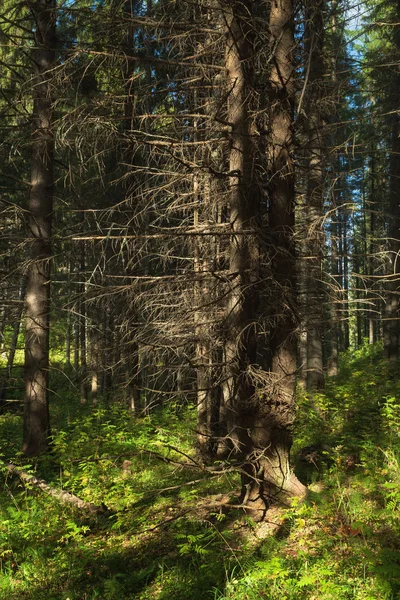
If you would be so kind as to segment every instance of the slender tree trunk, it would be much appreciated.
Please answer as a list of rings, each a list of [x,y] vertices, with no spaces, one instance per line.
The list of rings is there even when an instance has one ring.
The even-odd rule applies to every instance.
[[[389,360],[397,359],[399,352],[399,298],[400,288],[399,284],[400,276],[400,195],[399,191],[400,173],[400,116],[396,111],[392,116],[392,145],[391,150],[389,183],[390,219],[388,240],[390,261],[388,272],[388,279],[384,323],[384,355]],[[396,74],[393,84],[393,96],[395,100],[395,110],[400,107],[400,75]],[[400,52],[400,40],[398,39],[398,48]],[[396,37],[400,39],[400,35],[398,32]]]
[[[203,305],[208,304],[210,291],[207,287],[209,267],[207,253],[207,249],[202,248],[202,239],[195,239],[194,258],[194,269],[198,278],[195,282],[195,312],[194,316],[196,345],[195,349],[196,363],[197,395],[197,439],[199,451],[202,458],[207,462],[211,460],[214,454],[213,447],[215,443],[213,421],[213,388],[211,374],[212,352],[210,334],[210,315]],[[199,208],[195,208],[194,227],[199,227]],[[199,189],[199,182],[196,177],[194,184],[195,198],[198,199]],[[204,190],[204,199],[207,195],[206,190]]]
[[[71,368],[71,314],[70,310],[67,310],[67,326],[66,330],[65,347],[65,358],[67,370]]]
[[[350,338],[349,315],[349,259],[348,228],[348,216],[346,208],[344,206],[341,212],[342,218],[342,254],[343,266],[342,277],[343,285],[342,283],[343,295],[343,319],[342,323],[343,327],[343,349],[346,350],[350,347]]]
[[[100,359],[99,336],[99,327],[98,323],[92,321],[91,325],[90,358],[90,364],[91,400],[96,404],[99,385]]]
[[[323,101],[324,79],[323,51],[324,27],[323,14],[324,0],[309,0],[306,10],[305,40],[308,78],[306,95],[307,105],[304,109],[306,116],[306,125],[308,140],[307,198],[306,203],[308,222],[308,246],[309,256],[307,262],[307,335],[307,388],[309,392],[321,391],[324,386],[323,359],[323,345],[322,341],[323,325],[324,292],[322,278],[322,252],[324,239],[323,228],[323,210],[325,175],[325,162],[326,146],[324,138],[321,103]]]
[[[24,276],[21,282],[19,296],[19,301],[11,342],[7,359],[6,373],[0,389],[0,407],[4,405],[7,396],[7,392],[13,368],[18,341],[23,310],[26,291],[27,281],[26,277]]]
[[[306,258],[307,254],[307,245],[306,241],[307,235],[307,225],[304,218],[306,212],[304,203],[299,201],[298,212],[299,216],[296,220],[296,230],[300,240],[300,255],[298,259],[298,302],[300,317],[300,324],[298,348],[299,385],[303,390],[307,390],[307,348],[308,326],[307,286],[307,262]]]
[[[73,367],[75,376],[79,375],[78,374],[79,368],[79,316],[75,315],[74,318],[74,325],[73,323],[74,331],[74,342],[73,363]]]
[[[79,325],[80,365],[80,380],[81,404],[85,404],[88,399],[87,365],[87,309],[85,300],[86,292],[86,285],[84,281],[86,276],[86,255],[85,242],[82,242],[80,249],[80,275],[83,280],[80,285],[81,289],[80,296]],[[82,219],[82,224],[84,224],[84,219]]]
[[[369,230],[369,246],[368,251],[369,255],[368,260],[368,275],[373,278],[374,272],[375,236],[376,223],[375,192],[375,166],[374,153],[372,148],[370,160],[371,193],[372,207],[370,211]],[[368,286],[368,293],[370,306],[369,307],[368,330],[369,344],[375,343],[376,339],[375,315],[377,311],[376,300],[372,291],[374,284],[373,279],[370,279]]]
[[[49,338],[50,316],[50,276],[53,199],[53,170],[54,140],[52,120],[53,116],[51,81],[52,75],[51,70],[55,62],[56,24],[56,0],[38,0],[29,3],[35,25],[35,47],[32,52],[34,70],[33,91],[33,122],[31,168],[31,188],[28,206],[29,220],[30,261],[27,276],[25,342],[25,399],[23,437],[22,451],[29,457],[45,452],[48,448],[50,433],[49,404],[48,400],[49,386]]]
[[[296,270],[298,278],[298,307],[300,323],[298,335],[298,381],[299,385],[303,390],[307,390],[307,347],[308,313],[307,299],[308,269],[307,261],[308,251],[308,235],[307,192],[307,179],[305,175],[304,177],[299,178],[297,189],[297,199],[295,216],[296,234],[298,240],[297,253],[297,265]]]
[[[133,0],[129,0],[122,7],[124,16],[127,20],[126,25],[126,32],[124,42],[124,50],[126,54],[126,61],[123,75],[125,95],[124,106],[124,127],[127,143],[124,153],[124,158],[127,165],[127,174],[123,192],[126,198],[134,198],[135,190],[135,177],[132,172],[135,164],[135,146],[131,139],[134,134],[136,114],[139,100],[135,98],[136,94],[136,84],[135,75],[136,61],[130,58],[135,52],[136,44],[136,30],[132,20],[135,14],[135,4]],[[129,339],[121,353],[126,357],[124,361],[125,368],[126,390],[127,401],[133,415],[141,409],[141,392],[144,376],[140,356],[141,350],[138,338],[138,330],[130,331]],[[144,114],[151,113],[151,71],[147,67],[146,74],[147,93],[143,96],[144,107],[140,112]],[[148,17],[152,12],[152,1],[148,0],[146,6]],[[136,307],[134,310],[133,320],[138,322],[139,318]],[[148,123],[145,119],[139,126],[147,129]],[[105,371],[101,386],[103,390],[106,380]],[[151,54],[151,48],[147,48],[149,55]],[[144,222],[144,231],[148,228]],[[148,46],[147,39],[144,44]],[[106,343],[104,337],[102,342]]]
[[[331,270],[332,279],[331,292],[331,320],[330,343],[330,353],[328,361],[328,376],[338,376],[338,368],[339,350],[341,350],[341,291],[342,287],[341,274],[341,245],[339,215],[337,187],[338,183],[336,174],[340,168],[337,153],[337,138],[335,128],[330,139],[330,145],[333,150],[331,157],[331,169],[335,178],[330,184],[332,201],[331,206],[332,212],[330,228]],[[331,94],[334,101],[333,119],[339,121],[338,106],[339,83],[338,78],[338,65],[341,43],[338,21],[338,0],[331,0],[331,22],[330,22],[332,45],[331,74],[330,81],[332,88]]]
[[[339,277],[338,250],[338,234],[337,211],[335,211],[332,217],[330,229],[331,263],[331,273],[332,277],[331,294],[331,315],[330,354],[328,362],[328,376],[338,376],[339,341],[340,313],[340,292],[341,286]],[[332,193],[333,200],[335,203],[334,193]]]
[[[7,321],[8,311],[6,306],[2,306],[1,312],[0,327],[0,351],[1,353],[4,349],[4,339],[5,341],[4,333]]]

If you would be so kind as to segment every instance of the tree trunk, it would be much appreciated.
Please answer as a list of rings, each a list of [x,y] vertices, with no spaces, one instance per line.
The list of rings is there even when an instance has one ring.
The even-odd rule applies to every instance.
[[[369,241],[369,246],[368,251],[369,255],[368,260],[368,274],[371,278],[368,285],[369,307],[368,332],[369,344],[375,344],[376,338],[375,315],[377,311],[376,300],[376,294],[373,293],[374,282],[372,278],[374,274],[375,234],[376,225],[375,190],[375,166],[374,153],[372,150],[370,159],[371,183],[371,196],[372,208],[370,212]]]
[[[207,285],[209,268],[207,257],[203,258],[206,250],[201,247],[203,241],[199,238],[194,241],[195,245],[194,252],[194,269],[198,278],[195,282],[194,287],[195,297],[194,301],[196,307],[194,316],[196,341],[195,348],[197,391],[197,440],[200,454],[205,463],[213,459],[213,446],[215,442],[213,427],[213,388],[211,375],[212,353],[211,347],[209,314],[203,305],[209,303],[209,290]],[[196,207],[194,217],[194,228],[199,227],[199,209]],[[197,189],[199,182],[195,179],[195,197],[199,194]]]
[[[79,269],[81,284],[80,282],[79,324],[80,378],[80,388],[81,396],[80,400],[81,404],[87,403],[88,397],[88,383],[87,379],[88,375],[87,368],[87,317],[86,294],[86,245],[84,241],[82,241],[80,247]],[[85,224],[84,201],[81,206],[81,226],[83,232],[85,229]]]
[[[338,370],[339,347],[340,295],[340,291],[341,287],[339,277],[338,250],[338,234],[337,211],[332,214],[330,229],[331,263],[331,273],[333,282],[331,286],[331,320],[330,343],[330,354],[328,362],[328,376],[338,376]],[[335,200],[333,190],[332,195],[334,202]]]
[[[9,383],[11,376],[17,347],[22,315],[23,312],[27,281],[25,276],[24,276],[20,285],[19,302],[10,346],[8,356],[5,376],[0,389],[0,408],[5,405]]]
[[[339,168],[339,161],[337,155],[337,150],[336,129],[334,129],[330,140],[331,154],[331,170],[334,175],[334,179],[329,182],[331,190],[331,208],[332,212],[330,228],[330,244],[331,250],[330,265],[332,278],[330,306],[331,310],[330,351],[327,368],[328,376],[338,376],[338,362],[339,356],[341,327],[340,322],[341,276],[339,238],[340,234],[339,227],[339,215],[337,199],[337,180],[335,176]],[[339,92],[338,73],[338,63],[341,43],[338,25],[338,5],[337,0],[331,0],[331,19],[330,26],[332,33],[332,43],[331,74],[330,81],[332,88],[331,94],[334,101],[333,120],[339,120],[338,109],[338,101],[337,97]]]
[[[3,305],[1,309],[0,328],[0,352],[3,352],[4,348],[4,344],[5,338],[4,333],[7,321],[8,312],[7,307]]]
[[[273,378],[273,386],[256,391],[253,375],[257,358],[257,342],[256,321],[259,308],[259,283],[260,249],[258,238],[260,230],[260,207],[251,119],[249,114],[252,44],[252,32],[249,22],[250,6],[244,3],[232,2],[229,11],[226,62],[228,77],[228,120],[232,125],[230,152],[230,220],[232,235],[230,245],[229,289],[225,327],[226,334],[225,347],[226,378],[223,388],[223,405],[227,427],[227,439],[231,452],[243,458],[242,501],[256,518],[263,518],[272,496],[304,495],[305,489],[292,474],[289,463],[291,439],[290,428],[293,422],[296,363],[296,321],[294,316],[295,258],[293,243],[294,211],[294,185],[292,155],[293,88],[291,60],[292,39],[292,8],[286,0],[271,7],[270,27],[275,43],[275,63],[271,76],[271,103],[273,107],[271,122],[271,151],[270,226],[274,241],[274,276],[280,295],[276,312],[284,315],[275,318],[275,326],[270,339],[272,355],[272,371],[266,379]]]
[[[326,153],[324,138],[321,102],[324,96],[324,69],[322,53],[323,49],[324,31],[323,11],[324,5],[324,0],[310,0],[306,7],[305,44],[308,78],[306,95],[307,105],[304,109],[306,116],[308,162],[307,179],[307,196],[306,203],[308,222],[308,246],[309,256],[307,262],[307,322],[307,388],[310,393],[322,390],[324,386],[323,359],[323,345],[322,341],[324,294],[322,278],[322,252],[324,239],[323,228],[323,210],[325,175],[325,164],[324,157]]]
[[[56,0],[37,0],[29,4],[34,22],[35,47],[32,52],[34,71],[33,88],[33,121],[31,167],[31,188],[28,206],[29,218],[28,222],[30,249],[30,259],[27,276],[25,343],[25,361],[24,374],[25,384],[23,441],[22,450],[29,457],[45,452],[48,448],[50,432],[49,405],[48,399],[49,387],[49,350],[51,238],[53,203],[53,172],[54,138],[52,127],[53,110],[52,106],[51,71],[55,61],[56,27]]]
[[[248,90],[246,86],[245,61],[249,58],[250,44],[243,15],[246,11],[247,4],[232,1],[226,11],[227,31],[226,59],[228,99],[228,120],[232,127],[229,150],[230,194],[230,222],[232,234],[230,242],[229,256],[228,295],[224,330],[226,337],[224,341],[224,361],[226,369],[222,392],[222,405],[220,409],[220,419],[226,428],[226,438],[220,442],[219,454],[229,451],[242,455],[247,453],[247,440],[243,441],[243,435],[241,417],[249,409],[255,390],[249,381],[248,368],[255,360],[254,301],[254,262],[251,258],[251,246],[254,242],[251,236],[243,234],[243,230],[254,227],[256,210],[255,199],[251,197],[251,175],[253,170],[248,109]]]
[[[74,348],[73,357],[73,368],[75,376],[79,375],[78,374],[79,368],[79,316],[75,314],[74,318],[74,322],[73,326],[74,330],[74,345],[73,350]]]
[[[343,318],[342,322],[343,332],[343,349],[346,350],[350,347],[350,338],[349,315],[349,258],[348,251],[349,253],[348,232],[348,215],[346,207],[341,208],[342,226],[341,230],[342,238],[342,252],[341,256],[342,262],[342,274],[343,306]]]
[[[400,253],[400,195],[399,191],[400,171],[400,117],[398,113],[392,114],[392,144],[390,160],[389,187],[390,214],[389,235],[388,233],[389,256],[390,260],[388,272],[388,289],[386,297],[384,324],[384,356],[389,360],[396,360],[399,353],[399,305]],[[399,100],[400,76],[396,74],[395,79],[395,89],[394,96],[396,99],[395,109],[397,110],[400,104]]]
[[[261,506],[266,491],[273,496],[304,495],[306,490],[293,474],[290,467],[291,430],[294,419],[296,378],[297,330],[296,283],[296,261],[294,239],[295,180],[293,155],[294,147],[293,130],[295,89],[293,60],[292,56],[294,41],[293,8],[291,0],[277,0],[271,4],[269,21],[271,36],[271,47],[275,49],[270,78],[270,102],[269,201],[269,223],[274,249],[272,264],[276,293],[276,312],[270,340],[272,388],[271,397],[266,398],[265,417],[260,417],[253,434],[253,454],[257,454],[257,477],[250,480],[247,489],[251,488],[249,497],[255,505]],[[265,484],[259,484],[261,471]]]
[[[65,350],[65,356],[66,368],[69,370],[71,367],[71,312],[68,308],[67,311],[67,322],[66,327]]]

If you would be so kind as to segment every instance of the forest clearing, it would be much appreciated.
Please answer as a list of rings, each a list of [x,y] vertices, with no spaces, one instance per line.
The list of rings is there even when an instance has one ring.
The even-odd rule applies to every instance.
[[[400,2],[372,0],[136,0],[4,0],[0,9],[0,233],[0,597],[10,600],[259,600],[335,600],[400,599],[400,185]]]

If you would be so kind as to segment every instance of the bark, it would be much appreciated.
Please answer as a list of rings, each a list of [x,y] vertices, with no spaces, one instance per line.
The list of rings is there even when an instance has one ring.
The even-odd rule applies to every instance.
[[[298,278],[298,304],[300,320],[300,327],[298,337],[298,382],[301,389],[307,390],[307,343],[308,321],[307,291],[308,287],[308,273],[307,256],[308,252],[307,235],[307,217],[306,202],[307,196],[305,187],[302,188],[298,190],[298,199],[295,218],[296,224],[296,232],[299,240],[298,249],[298,264],[297,268]],[[304,177],[303,185],[307,182]]]
[[[28,206],[29,218],[28,222],[30,250],[30,259],[27,277],[24,378],[25,384],[23,442],[22,451],[28,456],[38,455],[48,449],[50,429],[48,394],[49,386],[50,271],[53,198],[53,171],[54,139],[52,125],[53,113],[51,93],[51,70],[55,61],[55,51],[56,5],[55,0],[38,0],[29,4],[35,25],[35,47],[32,54],[34,68],[33,95],[31,175],[31,188]]]
[[[339,294],[340,287],[339,276],[338,253],[338,231],[336,214],[334,214],[332,218],[330,229],[331,261],[331,272],[333,283],[331,287],[331,321],[330,344],[330,356],[328,362],[328,376],[338,376],[339,341],[339,323],[340,315],[339,311],[340,303]]]
[[[7,467],[8,472],[18,476],[23,483],[34,486],[55,498],[63,504],[70,504],[86,512],[93,513],[103,513],[107,511],[106,506],[99,506],[85,501],[71,493],[64,490],[52,487],[45,481],[27,473],[19,469],[13,464],[8,464]]]
[[[197,389],[197,439],[199,451],[202,458],[208,463],[213,457],[213,447],[215,443],[213,421],[213,407],[212,362],[212,350],[211,345],[209,316],[204,308],[203,304],[208,302],[209,294],[205,273],[209,270],[208,261],[201,258],[201,239],[195,239],[194,266],[195,272],[199,274],[199,279],[195,283],[195,304],[196,308],[194,316],[196,345],[195,351]],[[195,210],[194,227],[198,227],[198,209]]]
[[[322,114],[322,103],[324,99],[324,75],[323,52],[324,29],[323,12],[324,4],[323,0],[310,0],[306,8],[305,44],[306,48],[308,79],[308,91],[306,92],[307,104],[305,108],[308,145],[307,197],[306,201],[308,226],[308,244],[309,258],[307,262],[307,356],[307,388],[310,393],[322,390],[324,386],[323,359],[323,342],[322,344],[324,293],[322,278],[322,256],[324,237],[322,225],[325,177],[325,162],[324,157],[326,153]]]
[[[7,395],[8,388],[12,372],[18,341],[23,310],[26,291],[26,287],[27,281],[24,275],[20,286],[19,299],[19,303],[10,346],[8,356],[5,376],[0,389],[0,407],[4,407]]]
[[[345,206],[340,211],[342,220],[341,235],[341,243],[342,251],[341,255],[342,259],[342,279],[343,301],[343,310],[342,329],[343,333],[342,337],[343,341],[343,349],[347,350],[350,346],[349,308],[349,262],[348,258],[349,254],[348,231],[348,212]]]
[[[68,309],[67,316],[66,336],[65,343],[65,352],[66,368],[69,369],[71,368],[71,311],[69,310]]]
[[[214,306],[210,304],[212,293],[210,282],[212,248],[215,240],[201,238],[200,236],[194,239],[194,269],[197,276],[194,286],[194,298],[195,310],[194,314],[195,334],[195,354],[197,397],[197,442],[200,455],[207,464],[215,458],[218,415],[217,390],[218,386],[213,369],[213,360],[215,352],[213,348],[213,334]],[[211,207],[212,200],[211,193],[211,179],[209,174],[205,174],[200,177],[195,175],[194,184],[194,197],[196,205],[194,213],[194,228],[204,227],[207,218],[212,214]],[[195,124],[195,139],[199,139],[201,133]]]
[[[74,326],[74,335],[73,362],[73,366],[74,374],[77,375],[79,370],[79,317],[75,315],[73,328]]]
[[[369,229],[369,246],[368,250],[369,254],[368,263],[368,275],[373,277],[374,273],[375,235],[376,224],[375,203],[375,160],[374,153],[372,150],[370,159],[371,183],[371,196],[372,208],[370,212]],[[369,344],[374,344],[376,340],[375,314],[377,313],[376,300],[373,290],[373,280],[371,279],[368,286],[368,294],[370,305],[370,311],[368,321],[368,332]]]
[[[97,398],[99,383],[100,361],[100,357],[101,355],[99,345],[99,328],[98,323],[92,321],[91,325],[90,358],[90,366],[91,394],[91,398],[94,404],[96,402]]]
[[[0,327],[0,352],[3,352],[4,348],[4,339],[5,341],[4,333],[7,321],[8,311],[6,306],[2,306],[1,310]]]
[[[274,61],[271,74],[271,89],[270,96],[271,108],[270,171],[270,201],[269,222],[276,250],[273,262],[274,277],[279,295],[279,308],[285,307],[277,320],[271,341],[272,369],[277,381],[277,394],[292,406],[294,393],[296,366],[296,338],[294,334],[297,327],[295,311],[296,263],[294,241],[294,209],[295,187],[293,155],[294,145],[293,141],[294,75],[292,60],[293,38],[293,22],[292,5],[290,0],[279,0],[271,4],[270,27],[273,41],[276,45]]]
[[[86,270],[86,246],[85,242],[82,242],[80,248],[79,266],[81,283],[80,284],[79,323],[79,341],[80,363],[80,380],[81,404],[86,404],[88,399],[87,364],[87,309],[85,300],[86,292],[85,274]],[[85,221],[84,212],[82,212],[81,221],[81,225],[82,231],[84,231],[85,225]],[[84,203],[82,203],[81,211],[84,211]]]
[[[125,98],[124,103],[124,130],[126,135],[127,143],[124,153],[128,171],[123,192],[127,200],[134,195],[135,176],[130,172],[135,166],[135,148],[130,138],[135,130],[135,118],[139,99],[135,98],[136,91],[135,86],[135,76],[136,61],[130,58],[135,52],[135,27],[131,20],[134,16],[135,7],[133,2],[124,3],[122,10],[127,21],[126,26],[126,33],[124,41],[124,49],[126,53],[126,61],[123,75],[124,79]],[[140,347],[137,338],[137,331],[132,331],[130,335],[130,341],[122,351],[125,356],[126,400],[133,415],[141,410],[141,402],[142,374],[140,358]],[[146,67],[146,81],[150,90],[151,72]],[[152,11],[152,2],[147,1],[147,14],[149,18]],[[145,103],[151,104],[150,94],[147,90]],[[139,316],[134,309],[133,321],[139,321]],[[148,105],[142,114],[147,114],[151,109]],[[106,380],[104,375],[102,382],[102,389]],[[146,119],[143,126],[147,127]],[[103,343],[107,343],[105,338]]]
[[[294,495],[304,496],[307,490],[295,477],[290,466],[291,429],[294,421],[297,344],[296,273],[296,261],[294,241],[294,226],[295,188],[293,155],[294,71],[292,55],[293,47],[293,9],[291,0],[277,0],[271,4],[269,22],[271,37],[271,46],[275,49],[270,78],[270,93],[269,188],[269,224],[274,250],[272,265],[276,294],[276,310],[270,339],[271,365],[270,379],[273,385],[263,399],[263,404],[254,416],[251,431],[252,460],[248,468],[248,478],[244,482],[244,499],[253,506],[255,513],[262,517],[271,497],[287,498]]]
[[[330,342],[330,353],[328,361],[328,376],[333,377],[337,376],[339,369],[339,353],[340,321],[340,292],[341,288],[339,254],[339,216],[336,198],[336,189],[337,181],[330,181],[332,204],[332,213],[330,229],[331,265],[332,284],[331,287],[331,319]],[[332,88],[331,94],[335,102],[333,114],[334,119],[339,120],[337,103],[338,105],[337,97],[339,88],[338,79],[338,62],[340,50],[340,38],[338,28],[338,23],[337,0],[332,0],[331,7],[331,20],[330,25],[332,32],[332,45],[331,76],[330,80]],[[339,168],[336,149],[337,147],[336,132],[334,131],[330,140],[330,145],[333,149],[331,160],[331,168],[333,173],[337,173]]]
[[[225,345],[226,380],[223,387],[223,406],[227,428],[227,438],[231,452],[243,457],[244,473],[242,479],[242,502],[256,518],[263,519],[272,497],[283,496],[304,495],[305,489],[292,474],[289,462],[291,439],[290,429],[293,421],[296,362],[296,322],[293,314],[295,281],[295,257],[293,241],[294,211],[294,185],[292,155],[293,88],[291,58],[292,42],[292,6],[285,0],[271,7],[270,28],[276,43],[275,64],[271,76],[271,101],[273,108],[271,122],[271,152],[270,227],[275,243],[274,274],[280,294],[278,310],[282,312],[271,337],[272,361],[271,372],[268,378],[273,380],[272,388],[256,389],[252,373],[256,367],[257,353],[256,321],[259,308],[259,281],[260,247],[257,234],[260,230],[260,208],[250,110],[252,35],[249,19],[251,6],[244,3],[231,3],[228,24],[226,63],[228,76],[228,120],[232,125],[230,152],[230,219],[232,234],[230,246],[229,293],[225,323],[226,336]],[[246,229],[254,233],[234,235]]]
[[[247,439],[244,442],[241,428],[241,415],[248,410],[254,394],[254,389],[248,378],[248,367],[255,361],[254,298],[254,273],[255,255],[254,240],[248,235],[241,235],[241,231],[254,227],[256,213],[255,198],[251,196],[253,163],[252,158],[248,109],[248,94],[245,71],[250,52],[250,41],[244,16],[248,7],[246,3],[232,2],[226,12],[227,32],[226,60],[228,97],[228,121],[232,127],[229,152],[230,192],[230,218],[231,232],[228,284],[229,288],[224,327],[226,337],[224,345],[224,361],[226,369],[222,392],[222,404],[220,410],[220,421],[226,426],[226,439],[222,440],[219,450],[220,455],[230,451],[241,454],[246,454]]]
[[[388,289],[386,299],[384,322],[384,355],[389,360],[397,360],[399,352],[399,294],[400,262],[399,258],[400,252],[400,195],[399,191],[400,171],[400,117],[396,112],[392,117],[392,143],[390,161],[389,183],[390,219],[388,239],[389,250]],[[396,74],[395,80],[395,86],[396,110],[400,104],[399,90],[400,88],[400,76]]]

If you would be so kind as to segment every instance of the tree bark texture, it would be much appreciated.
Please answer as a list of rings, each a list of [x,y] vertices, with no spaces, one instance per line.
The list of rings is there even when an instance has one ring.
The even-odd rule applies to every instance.
[[[28,222],[30,251],[30,258],[27,276],[24,380],[25,384],[23,442],[22,451],[28,456],[38,455],[48,449],[50,430],[48,395],[49,391],[49,337],[50,315],[50,274],[53,198],[53,169],[54,141],[52,125],[53,116],[51,83],[52,75],[51,71],[55,61],[56,23],[56,0],[38,0],[29,4],[34,23],[35,46],[32,52],[32,59],[34,71],[33,94],[31,174],[31,188],[28,206],[29,218]]]
[[[306,490],[293,474],[290,466],[291,428],[294,420],[297,342],[296,273],[296,262],[294,236],[295,181],[293,155],[293,122],[295,87],[292,53],[293,49],[293,9],[291,0],[274,0],[270,6],[269,26],[274,54],[270,76],[270,91],[268,99],[270,103],[269,176],[269,226],[273,249],[272,266],[275,296],[270,343],[271,360],[270,391],[265,394],[261,407],[253,421],[251,431],[252,453],[253,460],[249,465],[244,497],[247,503],[252,503],[257,510],[261,510],[271,496],[289,497],[295,495],[303,496]]]
[[[24,276],[21,281],[19,295],[19,302],[16,317],[14,324],[12,337],[7,360],[6,373],[0,389],[0,408],[3,408],[6,404],[7,393],[9,385],[14,364],[15,355],[16,353],[21,322],[23,310],[26,291],[26,277]]]
[[[227,119],[231,125],[229,152],[230,192],[230,216],[231,236],[229,253],[228,296],[224,327],[226,337],[224,341],[224,362],[226,366],[225,380],[223,384],[220,412],[220,420],[226,428],[226,438],[221,442],[235,453],[246,454],[248,440],[244,440],[241,419],[244,413],[248,412],[254,395],[254,388],[249,380],[248,368],[255,360],[255,350],[254,310],[255,306],[254,289],[255,265],[257,261],[257,251],[254,238],[240,233],[255,226],[255,219],[257,211],[256,198],[251,194],[253,166],[248,108],[249,94],[246,78],[246,71],[251,50],[249,33],[246,18],[249,3],[243,3],[232,1],[225,14],[227,34],[226,57],[228,101],[228,112]]]
[[[396,66],[396,71],[392,76],[391,103],[393,107],[393,113],[391,117],[392,141],[389,168],[389,209],[390,219],[388,235],[389,261],[388,276],[388,289],[386,299],[384,322],[384,356],[389,360],[397,359],[399,352],[399,298],[400,288],[399,284],[400,274],[400,194],[399,190],[400,178],[400,116],[397,111],[400,105],[400,75]],[[394,33],[397,56],[400,56],[400,33],[397,26]],[[400,18],[400,7],[397,1],[397,22]]]
[[[213,353],[211,335],[211,322],[212,316],[208,307],[211,293],[208,273],[210,269],[208,250],[202,242],[201,237],[194,240],[194,269],[198,276],[194,286],[194,295],[195,309],[194,318],[196,343],[195,348],[197,395],[197,439],[200,455],[205,462],[209,462],[214,457],[216,425],[215,386],[213,382],[213,374],[212,369]],[[209,176],[205,174],[200,183],[196,177],[194,183],[194,196],[198,205],[198,194],[201,190],[205,207],[209,207],[210,201],[210,187]],[[194,215],[194,227],[198,228],[201,221],[201,212],[197,206]],[[201,183],[204,189],[198,190]]]
[[[257,340],[256,323],[261,301],[259,290],[260,246],[260,193],[257,184],[257,168],[254,156],[255,139],[250,111],[251,106],[252,56],[251,4],[231,3],[228,24],[226,63],[228,75],[228,120],[232,125],[230,152],[230,221],[232,233],[230,247],[229,290],[225,323],[226,338],[225,349],[226,378],[223,388],[223,416],[227,429],[226,439],[232,452],[243,458],[242,501],[256,518],[262,519],[272,496],[304,495],[305,489],[292,474],[289,463],[289,453],[291,442],[290,428],[293,421],[296,365],[296,321],[294,315],[295,277],[295,257],[293,239],[294,215],[294,173],[292,161],[293,73],[290,60],[292,47],[292,9],[286,0],[271,7],[270,29],[275,47],[275,63],[271,75],[271,99],[272,104],[271,127],[270,180],[270,232],[274,240],[274,276],[279,295],[276,311],[284,314],[274,318],[274,326],[270,341],[272,353],[271,372],[266,376],[273,382],[262,390],[256,387],[254,375],[257,358]]]
[[[323,18],[323,12],[324,4],[323,0],[309,0],[306,6],[305,45],[308,77],[306,95],[307,105],[304,109],[306,116],[306,127],[308,140],[307,147],[308,156],[307,167],[307,196],[306,201],[307,223],[308,229],[307,234],[309,258],[306,262],[307,270],[307,379],[307,389],[310,393],[324,389],[323,359],[323,318],[324,292],[322,278],[322,255],[324,239],[323,228],[323,210],[325,175],[325,164],[324,157],[326,153],[323,128],[322,109],[322,103],[324,99],[323,80],[324,71],[323,56],[324,23]]]

